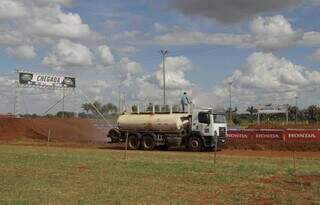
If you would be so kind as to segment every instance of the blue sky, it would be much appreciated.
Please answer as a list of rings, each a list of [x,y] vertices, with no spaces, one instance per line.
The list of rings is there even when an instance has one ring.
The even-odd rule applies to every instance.
[[[187,0],[166,0],[160,1],[150,0],[122,1],[100,0],[56,0],[50,1],[3,0],[0,4],[0,55],[0,71],[4,77],[0,81],[4,86],[12,83],[14,79],[13,71],[20,67],[35,72],[75,75],[78,79],[79,87],[93,99],[105,101],[117,102],[117,87],[122,86],[122,98],[131,103],[141,103],[146,100],[156,102],[162,102],[161,61],[160,49],[165,48],[169,50],[168,61],[168,100],[173,103],[177,102],[182,91],[187,91],[198,105],[217,105],[226,106],[227,94],[226,82],[233,81],[234,102],[235,106],[244,108],[248,106],[266,103],[292,103],[296,95],[301,97],[301,106],[318,103],[319,99],[315,94],[320,83],[320,25],[319,0],[290,0],[278,1],[238,0],[237,5],[229,0]],[[34,97],[28,97],[29,104],[34,101],[44,99],[49,104],[59,98],[59,93],[47,95],[44,91]],[[2,94],[3,98],[0,109],[3,113],[11,106],[13,97],[3,85]],[[37,112],[39,107],[47,105],[30,105],[32,111]]]

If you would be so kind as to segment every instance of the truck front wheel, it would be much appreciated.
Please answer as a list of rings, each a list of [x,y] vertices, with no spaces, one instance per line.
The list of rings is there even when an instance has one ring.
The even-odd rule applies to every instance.
[[[143,135],[142,142],[142,149],[147,150],[153,150],[155,147],[155,142],[154,138],[150,135],[145,135],[144,137]]]
[[[204,150],[203,149],[203,143],[201,139],[197,137],[190,137],[188,141],[188,148],[189,150],[195,152]]]
[[[135,150],[140,148],[140,143],[139,139],[137,135],[132,134],[128,136],[128,143],[127,141],[128,145],[128,148],[132,150]]]

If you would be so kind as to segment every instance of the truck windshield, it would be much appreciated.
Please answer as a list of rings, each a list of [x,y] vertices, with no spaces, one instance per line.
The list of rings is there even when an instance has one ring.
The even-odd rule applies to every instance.
[[[221,114],[216,114],[214,115],[213,116],[215,124],[216,123],[226,123],[225,115]]]

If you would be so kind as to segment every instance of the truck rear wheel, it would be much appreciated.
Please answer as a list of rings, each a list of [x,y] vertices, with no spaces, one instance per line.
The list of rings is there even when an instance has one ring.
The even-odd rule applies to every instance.
[[[155,142],[154,138],[150,135],[145,135],[144,137],[143,135],[142,142],[142,149],[147,150],[153,150],[155,147]]]
[[[203,143],[201,139],[197,137],[190,137],[188,141],[188,148],[189,150],[195,152],[204,150],[203,149]]]
[[[135,150],[140,148],[140,141],[137,135],[132,134],[128,136],[128,143],[127,141],[128,145],[128,148],[132,150]]]

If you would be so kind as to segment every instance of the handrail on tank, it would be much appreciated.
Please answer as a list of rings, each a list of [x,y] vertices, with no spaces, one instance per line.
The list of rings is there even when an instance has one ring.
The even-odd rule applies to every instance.
[[[152,103],[143,105],[144,109],[141,109],[141,105],[137,104],[132,106],[126,105],[124,107],[123,113],[126,114],[169,114],[182,113],[189,114],[189,116],[192,112],[194,107],[192,104],[187,105],[186,109],[183,113],[181,106],[180,106],[177,104],[163,105],[151,104]]]

